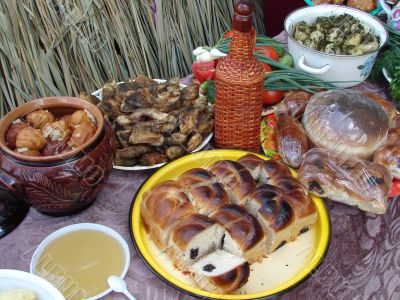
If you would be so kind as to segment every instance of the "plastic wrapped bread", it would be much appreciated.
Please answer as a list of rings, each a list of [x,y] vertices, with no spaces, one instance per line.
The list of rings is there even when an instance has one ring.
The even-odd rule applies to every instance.
[[[376,150],[383,146],[386,142],[389,126],[389,120],[386,112],[381,106],[368,97],[360,93],[352,91],[330,91],[314,95],[310,100],[306,108],[302,121],[307,135],[313,144],[318,147],[327,149],[338,154],[345,154],[357,156],[364,159],[370,158],[374,154]]]
[[[391,190],[392,176],[387,168],[379,164],[373,163],[353,157],[342,155],[339,156],[324,149],[314,148],[305,154],[299,173],[298,179],[307,187],[310,193],[336,201],[355,206],[365,211],[377,214],[382,214],[386,212],[387,206],[387,198]]]

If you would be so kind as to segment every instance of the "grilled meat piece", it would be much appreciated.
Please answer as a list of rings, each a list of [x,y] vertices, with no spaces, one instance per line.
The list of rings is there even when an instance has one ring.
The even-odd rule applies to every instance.
[[[158,123],[173,123],[177,121],[175,117],[171,115],[161,112],[156,109],[152,108],[139,108],[141,109],[136,109],[129,117],[132,122],[143,126],[149,126]]]
[[[187,152],[190,152],[197,148],[202,142],[202,135],[199,133],[194,133],[190,138],[188,142],[187,141],[187,146],[186,148]]]
[[[197,99],[199,92],[199,86],[195,84],[191,84],[181,90],[181,99],[184,101]]]
[[[125,129],[132,129],[133,125],[133,123],[129,116],[127,115],[119,115],[115,120],[117,123],[119,125]]]
[[[171,136],[166,138],[166,144],[171,146],[176,145],[181,146],[179,145],[184,145],[187,139],[187,135],[185,135],[181,133],[177,132],[179,133],[175,133],[171,134]]]
[[[116,131],[116,137],[119,144],[124,148],[129,146],[129,138],[132,132],[132,130],[118,130],[120,131]]]
[[[122,149],[118,149],[117,152],[117,154],[120,158],[125,159],[137,158],[141,156],[146,153],[150,152],[154,150],[154,148],[148,145],[137,145],[135,146],[130,146]]]
[[[172,146],[168,148],[167,148],[165,152],[166,155],[169,160],[173,160],[182,156],[187,152],[181,147],[179,146]]]
[[[185,111],[181,112],[180,117],[180,132],[183,134],[188,134],[192,133],[195,129],[197,122],[199,116],[200,110],[199,108],[190,108]]]
[[[115,94],[117,90],[118,85],[117,85],[116,81],[110,81],[105,84],[102,89],[102,99],[103,101],[108,99],[114,97]]]
[[[121,98],[114,96],[115,97],[105,99],[99,104],[99,108],[106,114],[111,121],[118,117],[118,116],[122,114],[120,108],[122,101],[121,103]]]
[[[168,161],[168,158],[164,154],[157,152],[151,152],[143,155],[140,160],[140,163],[144,165],[154,165],[166,162]]]
[[[118,166],[128,166],[128,167],[137,165],[139,161],[138,158],[124,159],[119,156],[117,152],[114,162],[114,164]]]
[[[155,123],[150,126],[153,132],[158,133],[160,133],[168,135],[172,133],[178,126],[178,120],[175,118],[172,122],[164,123]]]
[[[135,125],[132,130],[131,136],[130,136],[129,140],[130,144],[134,145],[141,144],[147,144],[155,146],[160,146],[164,144],[165,139],[163,135],[159,133],[155,133],[151,131],[151,128],[137,125]]]
[[[179,92],[169,91],[164,91],[166,92],[159,93],[156,100],[156,103],[153,107],[162,112],[169,112],[173,110],[179,109],[182,105],[182,101],[181,101]]]
[[[214,112],[213,107],[205,107],[199,114],[198,121],[196,125],[196,129],[195,130],[203,135],[209,134],[209,133],[213,131],[214,127]]]

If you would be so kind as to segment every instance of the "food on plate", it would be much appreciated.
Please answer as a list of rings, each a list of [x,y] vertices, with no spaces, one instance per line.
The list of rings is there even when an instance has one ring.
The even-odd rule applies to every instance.
[[[395,125],[395,120],[397,116],[396,108],[387,100],[373,93],[365,93],[366,97],[367,96],[381,106],[385,111],[388,117],[389,121],[389,125],[390,127],[394,127]]]
[[[45,124],[51,123],[55,121],[55,118],[53,114],[47,110],[38,110],[28,114],[26,117],[27,122],[32,126],[37,129],[41,129]]]
[[[269,253],[273,251],[283,243],[288,242],[294,239],[302,232],[307,230],[318,221],[318,217],[315,206],[309,197],[306,189],[299,180],[293,177],[288,167],[281,162],[273,159],[265,161],[254,155],[249,154],[240,158],[239,162],[243,165],[251,172],[253,177],[261,184],[247,196],[246,202],[246,206],[252,214],[256,214],[262,225],[269,224],[263,227],[269,227],[268,233],[273,235],[267,235],[267,252]],[[289,230],[285,230],[286,225],[290,225],[293,216],[294,223]],[[272,200],[278,201],[281,206],[276,206]],[[283,230],[283,232],[278,231]]]
[[[244,204],[245,196],[250,192],[256,187],[256,182],[249,172],[244,166],[237,162],[226,160],[220,160],[209,167],[209,171],[216,177],[218,181],[222,183],[226,189],[229,195],[232,202],[236,204]]]
[[[13,122],[6,132],[6,138],[7,146],[16,152],[25,156],[51,156],[60,154],[81,146],[92,138],[97,130],[97,124],[93,115],[85,110],[76,110],[72,115],[68,114],[57,118],[49,111],[45,110],[38,110],[30,113]],[[71,117],[73,120],[71,124]]]
[[[47,280],[56,287],[63,294],[66,299],[88,299],[106,291],[109,287],[107,280],[110,275],[122,276],[125,265],[125,253],[123,248],[118,240],[110,234],[94,229],[80,229],[61,234],[48,243],[38,255],[34,269],[35,274]]]
[[[224,235],[224,231],[223,227],[211,218],[201,214],[191,214],[185,218],[179,221],[179,222],[174,228],[171,233],[167,253],[177,267],[182,268],[189,267],[200,258],[207,254],[211,253],[218,248]]]
[[[315,148],[307,152],[303,159],[303,162],[299,171],[299,180],[308,188],[309,192],[317,195],[321,197],[326,197],[332,200],[355,206],[365,211],[377,214],[385,214],[387,207],[387,198],[391,190],[392,180],[392,176],[387,168],[379,164],[366,161],[347,155],[342,156],[333,154],[323,149]]]
[[[247,283],[250,273],[249,263],[244,259],[233,255],[228,252],[218,249],[202,258],[191,267],[194,276],[194,280],[201,289],[212,292],[221,294],[225,294],[235,290]]]
[[[286,95],[285,97],[278,105],[275,110],[275,113],[278,115],[284,113],[285,113],[297,119],[302,117],[308,102],[311,98],[312,94],[302,91],[293,91]]]
[[[0,292],[0,300],[36,300],[37,298],[36,294],[32,291],[27,289],[9,289],[11,290],[1,291]]]
[[[265,254],[266,240],[266,235],[265,235],[262,227],[255,217],[248,212],[245,207],[234,204],[228,204],[219,208],[209,216],[218,223],[222,225],[225,230],[224,236],[221,240],[221,248],[226,251],[236,256],[246,259],[250,264],[261,260]]]
[[[331,91],[317,94],[311,98],[306,108],[302,121],[306,134],[313,144],[318,147],[327,149],[338,154],[344,154],[357,156],[365,159],[369,158],[380,148],[386,143],[389,126],[389,120],[385,111],[382,107],[368,97],[357,92],[349,91]]]
[[[184,272],[188,271],[193,275],[194,281],[198,287],[211,292],[228,293],[240,288],[247,282],[249,274],[249,264],[258,262],[284,244],[295,240],[298,236],[318,221],[318,215],[314,204],[307,194],[307,190],[291,173],[288,167],[276,160],[264,160],[252,153],[241,157],[238,161],[224,160],[216,161],[207,168],[193,168],[179,175],[176,180],[169,180],[159,183],[143,194],[141,213],[142,222],[150,238],[161,251],[165,251],[175,266]]]
[[[329,54],[342,55],[362,55],[374,52],[378,49],[380,44],[379,37],[374,34],[368,25],[348,14],[334,15],[327,17],[322,16],[317,18],[314,24],[309,24],[304,21],[296,23],[293,35],[296,41],[308,48]]]
[[[312,2],[317,5],[320,4],[329,4],[342,5],[346,5],[350,7],[356,8],[366,12],[370,12],[377,8],[377,0],[313,0]]]
[[[24,149],[39,150],[39,151],[44,147],[46,143],[46,139],[45,138],[40,131],[31,127],[26,127],[19,131],[17,135],[15,144],[17,148]]]
[[[134,166],[139,164],[149,166],[170,161],[196,149],[200,146],[206,136],[212,132],[214,127],[214,116],[213,107],[208,105],[208,97],[200,96],[198,85],[192,84],[182,89],[180,87],[179,78],[172,78],[164,83],[159,83],[142,75],[118,85],[114,82],[108,83],[103,87],[102,100],[99,105],[112,123],[119,145],[115,161],[116,166]],[[131,151],[136,146],[147,146],[140,151]],[[131,150],[124,151],[127,147]]]
[[[307,136],[304,131],[300,122],[293,117],[287,114],[283,113],[278,115],[277,118],[278,119],[276,124],[275,133],[276,140],[279,153],[285,163],[292,167],[297,168],[300,166],[303,154],[307,151],[309,147],[308,142]]]

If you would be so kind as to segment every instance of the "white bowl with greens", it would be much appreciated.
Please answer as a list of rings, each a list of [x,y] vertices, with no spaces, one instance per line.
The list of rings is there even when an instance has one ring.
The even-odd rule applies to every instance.
[[[288,15],[285,21],[285,30],[288,35],[288,49],[294,60],[295,67],[326,81],[334,81],[338,87],[349,87],[354,86],[366,80],[370,73],[378,53],[385,44],[388,38],[388,34],[383,24],[377,18],[359,10],[342,6],[330,5],[317,5],[319,6],[301,8]]]

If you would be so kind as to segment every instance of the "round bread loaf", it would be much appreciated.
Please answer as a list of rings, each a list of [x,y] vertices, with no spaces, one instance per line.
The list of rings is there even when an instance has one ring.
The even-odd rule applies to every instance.
[[[338,154],[351,155],[355,155],[361,158],[368,158],[372,156],[374,152],[385,144],[389,128],[389,122],[387,114],[383,108],[368,97],[357,92],[351,91],[331,91],[320,93],[312,97],[307,106],[302,121],[306,132],[309,138],[315,146],[325,148]]]

